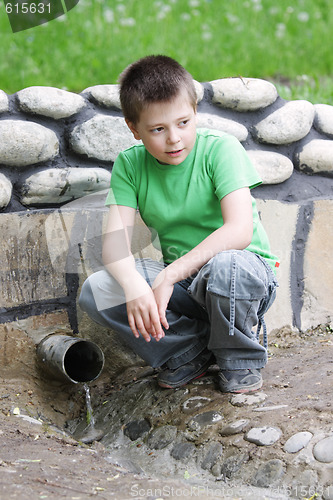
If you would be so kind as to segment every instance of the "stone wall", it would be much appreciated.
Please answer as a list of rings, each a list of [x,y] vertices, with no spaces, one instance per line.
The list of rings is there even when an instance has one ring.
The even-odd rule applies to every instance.
[[[103,203],[110,180],[113,163],[119,151],[135,143],[122,118],[117,85],[98,85],[84,90],[80,95],[49,87],[30,87],[9,96],[0,90],[0,225],[2,233],[0,256],[0,332],[3,336],[2,350],[10,337],[18,342],[27,337],[35,342],[50,330],[62,330],[103,338],[104,333],[77,310],[76,304],[80,285],[85,276],[102,265],[100,257],[102,230],[106,212]],[[229,78],[202,84],[195,82],[198,98],[198,126],[212,128],[235,135],[245,147],[263,180],[263,185],[253,190],[264,225],[269,235],[273,251],[279,256],[281,264],[277,271],[280,284],[277,300],[267,315],[268,331],[288,324],[303,330],[331,321],[333,298],[333,264],[330,258],[333,241],[333,106],[322,104],[313,105],[305,100],[284,102],[271,82],[257,79]],[[138,217],[137,255],[151,255],[153,250],[143,226]]]

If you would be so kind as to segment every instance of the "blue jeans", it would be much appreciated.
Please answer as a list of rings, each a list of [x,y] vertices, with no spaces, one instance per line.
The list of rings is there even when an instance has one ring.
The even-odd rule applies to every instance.
[[[96,322],[117,332],[128,345],[133,350],[152,367],[158,367],[166,364],[168,368],[174,369],[190,361],[207,348],[215,355],[216,361],[221,369],[229,370],[264,367],[267,362],[267,346],[263,316],[274,300],[276,292],[277,282],[273,272],[264,259],[254,253],[244,250],[232,250],[219,253],[204,265],[196,275],[176,283],[166,312],[169,328],[165,333],[165,337],[158,342],[153,339],[148,343],[142,338],[135,338],[128,324],[125,299],[122,288],[112,276],[105,270],[94,273],[84,282],[78,304]],[[165,264],[149,259],[136,260],[137,269],[150,285]],[[264,327],[264,346],[259,343],[259,331],[262,323]],[[257,324],[257,332],[252,330]]]

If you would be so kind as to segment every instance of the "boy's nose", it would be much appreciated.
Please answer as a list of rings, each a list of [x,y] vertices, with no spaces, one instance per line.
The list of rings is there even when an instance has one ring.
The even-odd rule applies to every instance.
[[[167,140],[169,144],[174,144],[179,142],[180,141],[180,137],[176,129],[170,129],[169,131]]]

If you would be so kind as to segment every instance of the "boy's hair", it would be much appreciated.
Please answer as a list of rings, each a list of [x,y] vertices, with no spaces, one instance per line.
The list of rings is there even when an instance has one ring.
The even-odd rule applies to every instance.
[[[168,56],[160,55],[151,55],[138,60],[127,67],[121,74],[119,78],[120,86],[120,98],[122,110],[125,118],[135,124],[139,121],[142,110],[152,103],[170,101],[174,99],[183,89],[187,91],[191,105],[196,109],[197,101],[197,96],[192,76],[176,61]]]

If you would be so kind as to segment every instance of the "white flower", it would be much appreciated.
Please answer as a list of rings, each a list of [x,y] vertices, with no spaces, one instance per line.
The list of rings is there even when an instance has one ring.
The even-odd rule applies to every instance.
[[[191,18],[190,14],[186,13],[182,13],[180,17],[183,21],[189,21]]]
[[[308,22],[310,18],[310,15],[306,12],[301,12],[297,15],[297,19],[301,22]]]
[[[122,26],[129,27],[135,26],[136,22],[134,18],[124,18],[119,20],[119,24]]]
[[[275,34],[276,38],[278,38],[280,39],[284,37],[285,36],[286,26],[284,23],[278,23],[276,26],[276,30]]]
[[[107,23],[112,23],[114,20],[114,12],[110,9],[108,8],[104,10],[104,18]]]
[[[203,40],[207,40],[205,41],[211,40],[213,35],[212,34],[211,32],[203,32],[201,36]]]

